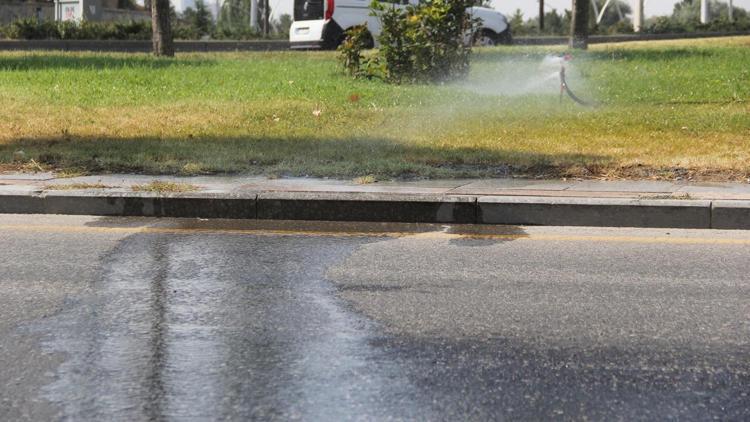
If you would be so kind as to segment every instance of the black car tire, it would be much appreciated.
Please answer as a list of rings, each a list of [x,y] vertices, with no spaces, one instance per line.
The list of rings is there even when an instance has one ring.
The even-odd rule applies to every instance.
[[[508,28],[500,34],[498,35],[497,39],[499,44],[506,45],[511,45],[513,44],[513,40],[510,28]]]
[[[492,31],[488,29],[482,29],[475,34],[474,39],[474,45],[480,47],[494,46],[498,44],[498,35]]]

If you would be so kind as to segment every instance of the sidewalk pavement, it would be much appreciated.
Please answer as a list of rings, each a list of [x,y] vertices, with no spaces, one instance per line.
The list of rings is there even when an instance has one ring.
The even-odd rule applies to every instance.
[[[699,183],[656,181],[533,180],[525,179],[440,180],[384,182],[361,184],[350,181],[304,178],[271,179],[253,176],[210,176],[188,177],[133,175],[106,175],[60,178],[51,173],[0,173],[0,213],[71,214],[205,218],[228,218],[436,223],[636,227],[750,229],[750,183]],[[155,192],[133,191],[132,186],[147,184],[154,181],[172,182],[196,186],[194,191],[183,192]],[[94,184],[108,186],[104,188],[85,188]]]

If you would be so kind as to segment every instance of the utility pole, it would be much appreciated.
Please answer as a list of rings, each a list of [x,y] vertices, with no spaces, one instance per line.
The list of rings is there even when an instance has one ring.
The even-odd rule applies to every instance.
[[[538,0],[539,2],[539,27],[541,33],[544,29],[544,0]]]
[[[633,20],[634,32],[638,33],[642,31],[644,22],[644,0],[633,0]]]
[[[588,45],[588,18],[590,6],[590,0],[573,0],[573,12],[571,26],[570,47],[578,49],[587,49]]]
[[[708,24],[709,22],[709,1],[707,0],[701,0],[700,16],[700,20],[701,24]]]
[[[728,0],[728,21],[731,22],[729,23],[734,22],[733,9],[733,0]]]

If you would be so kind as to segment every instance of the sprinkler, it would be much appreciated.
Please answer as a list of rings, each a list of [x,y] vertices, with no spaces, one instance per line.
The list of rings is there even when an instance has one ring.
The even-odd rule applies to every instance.
[[[567,94],[573,101],[581,105],[586,106],[594,106],[595,104],[585,101],[575,95],[570,88],[566,80],[566,70],[565,63],[571,61],[573,57],[569,54],[565,54],[560,61],[561,67],[559,74],[560,80],[560,102],[562,103],[563,98],[563,94]]]

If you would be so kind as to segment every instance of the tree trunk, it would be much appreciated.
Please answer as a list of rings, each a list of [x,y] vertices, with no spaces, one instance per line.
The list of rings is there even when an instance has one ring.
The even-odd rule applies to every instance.
[[[163,56],[174,57],[174,52],[173,37],[170,22],[170,4],[169,0],[152,0],[152,32],[153,54],[157,56]]]
[[[573,12],[571,26],[570,47],[578,49],[587,49],[588,45],[588,31],[589,9],[590,8],[589,1],[591,0],[573,0]]]
[[[541,33],[544,29],[544,0],[539,0],[539,27]]]
[[[263,18],[264,22],[263,31],[265,37],[268,37],[270,34],[270,1],[268,0],[264,0],[264,7],[263,14],[264,14]]]

